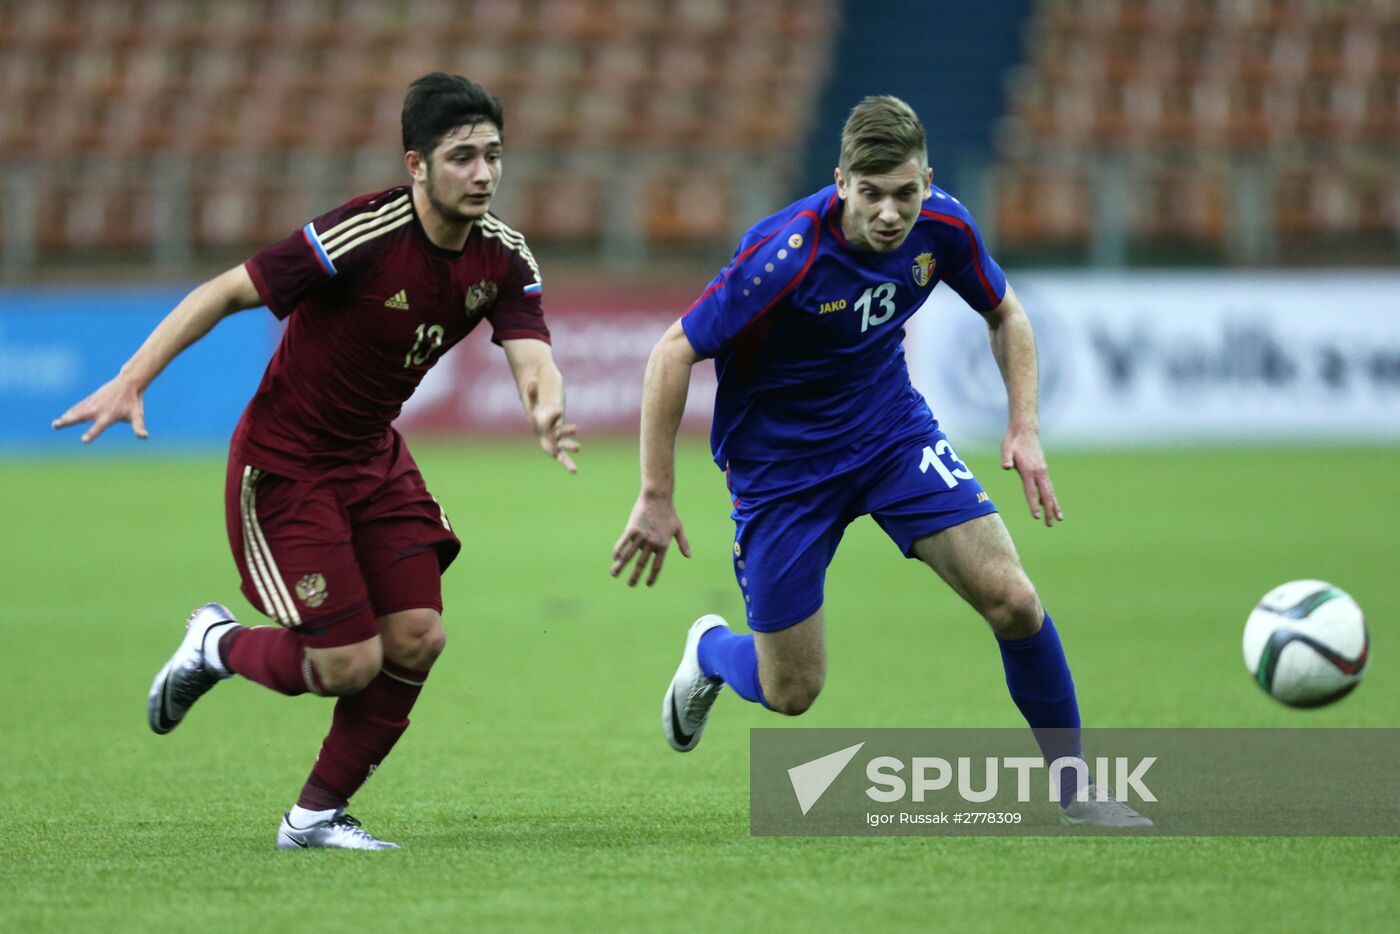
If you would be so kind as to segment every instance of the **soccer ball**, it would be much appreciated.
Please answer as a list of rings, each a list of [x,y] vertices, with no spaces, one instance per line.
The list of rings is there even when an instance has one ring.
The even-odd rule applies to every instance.
[[[1369,659],[1369,638],[1361,608],[1346,592],[1324,581],[1298,580],[1282,584],[1265,595],[1249,615],[1242,640],[1246,668],[1262,689],[1284,704],[1295,707],[1320,707],[1334,702],[1351,692],[1360,683]]]

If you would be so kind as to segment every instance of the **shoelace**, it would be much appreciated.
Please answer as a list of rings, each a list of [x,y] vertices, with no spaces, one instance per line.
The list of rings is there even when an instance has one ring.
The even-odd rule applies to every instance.
[[[197,667],[188,671],[186,677],[177,679],[171,690],[171,694],[176,703],[184,707],[190,706],[218,680],[202,667]]]
[[[708,709],[718,691],[719,686],[707,680],[690,690],[687,695],[683,708],[684,715],[688,718],[698,710]]]
[[[361,823],[355,818],[348,814],[342,814],[341,816],[330,821],[327,827],[339,829],[353,837],[375,843],[380,842],[361,827]]]

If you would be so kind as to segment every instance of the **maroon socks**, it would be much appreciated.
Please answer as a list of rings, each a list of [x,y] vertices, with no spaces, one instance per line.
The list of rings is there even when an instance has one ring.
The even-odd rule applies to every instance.
[[[409,724],[408,715],[417,699],[428,672],[409,669],[386,660],[381,671],[367,687],[357,694],[339,698],[335,707],[331,729],[324,741],[318,758],[297,802],[300,807],[317,811],[343,807],[390,751]]]
[[[246,627],[232,628],[219,639],[219,654],[228,670],[283,694],[293,696],[308,693],[325,694],[300,638],[294,631],[277,626]]]
[[[337,698],[331,728],[323,743],[318,759],[297,802],[299,806],[313,812],[342,808],[386,756],[409,725],[408,717],[428,674],[384,660],[380,673],[359,693]],[[325,693],[297,633],[279,626],[235,627],[220,638],[219,651],[225,666],[230,671],[286,695]]]

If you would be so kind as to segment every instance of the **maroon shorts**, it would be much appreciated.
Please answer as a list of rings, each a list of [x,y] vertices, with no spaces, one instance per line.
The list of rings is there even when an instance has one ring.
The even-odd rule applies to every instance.
[[[226,484],[226,519],[230,544],[242,578],[242,592],[264,614],[308,637],[308,643],[325,647],[359,642],[377,635],[374,618],[401,610],[423,608],[442,609],[440,577],[462,547],[436,499],[430,494],[402,438],[394,433],[394,443],[381,456],[319,472],[313,479],[293,479],[243,463],[236,452],[230,455]]]

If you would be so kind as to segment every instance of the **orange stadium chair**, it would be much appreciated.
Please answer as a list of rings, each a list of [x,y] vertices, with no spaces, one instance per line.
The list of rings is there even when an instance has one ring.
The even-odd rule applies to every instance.
[[[470,19],[474,28],[480,30],[483,35],[491,37],[502,43],[514,42],[531,36],[532,28],[524,5],[516,0],[475,0],[470,9]]]
[[[692,42],[698,42],[718,37],[729,31],[732,19],[726,0],[692,0],[673,6],[674,18],[670,24],[672,34]],[[770,0],[757,0],[746,5],[743,18],[745,28],[762,29],[763,13],[772,5]]]
[[[1130,234],[1135,240],[1158,244],[1171,244],[1190,241],[1216,247],[1224,246],[1227,214],[1227,184],[1220,170],[1206,166],[1189,164],[1181,166],[1165,166],[1148,173],[1137,192],[1130,221]]]
[[[1381,76],[1388,78],[1400,78],[1400,14],[1377,26],[1376,30],[1378,43],[1377,56],[1377,68]]]
[[[1393,171],[1388,171],[1383,165],[1357,173],[1354,177],[1357,206],[1357,231],[1364,235],[1392,238],[1400,233],[1400,182]]]
[[[688,148],[699,140],[704,125],[703,112],[699,93],[690,88],[672,89],[657,88],[655,92],[646,94],[640,98],[628,131],[628,140],[634,146],[655,150],[672,150]]]
[[[648,242],[654,246],[672,247],[719,239],[728,234],[730,190],[728,179],[717,173],[697,169],[683,172],[661,171],[651,177],[645,189],[645,210],[643,226]]]
[[[392,5],[366,0],[248,0],[235,4],[190,3],[186,0],[56,0],[0,5],[0,156],[25,160],[67,158],[76,150],[131,167],[171,158],[192,166],[190,209],[195,249],[224,250],[258,245],[305,221],[313,205],[297,205],[276,171],[317,154],[335,154],[334,170],[317,191],[345,195],[402,181],[395,138],[404,84],[430,66],[464,73],[507,101],[507,139],[514,152],[535,157],[544,149],[615,154],[637,145],[660,161],[707,146],[714,126],[729,125],[738,146],[764,150],[797,144],[815,103],[811,96],[825,70],[836,7],[832,0],[691,0],[424,0]],[[684,214],[649,182],[643,201],[656,242],[693,243],[732,235],[730,179],[718,170],[675,183],[707,195]],[[85,227],[62,219],[44,223],[44,250],[128,248],[157,234],[131,202],[133,189],[108,180],[111,190],[94,195],[103,219]],[[600,240],[599,187],[584,168],[570,167],[551,180],[527,212],[561,239]],[[61,178],[47,182],[66,207],[89,194]],[[266,164],[273,174],[221,172],[219,168],[244,157]],[[660,170],[644,162],[637,183]]]
[[[1347,191],[1340,166],[1314,164],[1289,168],[1280,177],[1278,190],[1289,192],[1289,197],[1277,199],[1276,219],[1281,237],[1297,241],[1317,240],[1347,228],[1349,208]]]
[[[533,20],[540,35],[544,40],[568,44],[582,41],[603,39],[611,35],[615,25],[613,12],[609,4],[595,0],[538,0],[538,7]]]
[[[1271,83],[1246,81],[1237,83],[1232,89],[1227,129],[1227,139],[1231,146],[1242,149],[1253,149],[1292,138],[1297,118],[1297,98],[1291,90]]]
[[[995,207],[996,224],[1001,242],[1013,247],[1032,248],[1061,243],[1082,244],[1087,242],[1093,207],[1087,182],[1080,172],[1066,168],[1049,168],[1029,163],[1014,163],[998,168],[997,200]]]
[[[1364,112],[1357,136],[1361,142],[1369,144],[1392,145],[1400,144],[1400,80],[1393,78],[1382,78],[1372,81],[1366,88]]]
[[[592,150],[605,150],[615,148],[624,136],[632,114],[631,94],[620,89],[605,93],[593,88],[589,93],[582,93],[567,118],[567,145]]]
[[[507,129],[511,129],[513,114],[509,90],[517,84],[511,50],[500,43],[477,36],[474,40],[453,46],[442,60],[443,70],[461,74],[480,84],[505,101],[507,105],[506,115]],[[401,106],[404,87],[398,87],[397,94]]]
[[[640,87],[648,81],[651,69],[649,52],[644,46],[629,40],[615,40],[597,44],[591,47],[591,59],[587,71],[587,84],[598,93],[607,93],[614,90],[629,90]]]
[[[518,179],[517,191],[525,192],[526,204],[517,216],[508,217],[507,222],[519,226],[529,239],[536,241],[592,241],[601,238],[604,213],[603,196],[604,190],[601,179],[573,172],[547,171],[525,180]]]
[[[216,180],[196,190],[193,206],[193,235],[196,248],[230,248],[254,242],[256,232],[253,221],[251,200],[248,196],[247,183]]]

